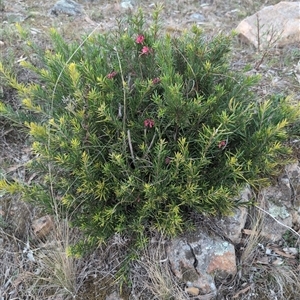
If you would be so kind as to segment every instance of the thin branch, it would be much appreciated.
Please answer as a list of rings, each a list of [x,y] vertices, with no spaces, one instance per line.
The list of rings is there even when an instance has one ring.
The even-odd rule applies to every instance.
[[[120,58],[119,55],[119,53],[116,47],[114,49],[117,55],[117,57],[119,65],[120,73],[122,81],[123,93],[123,130],[125,136],[126,126],[126,93],[126,83],[124,77],[123,71]]]
[[[259,18],[258,14],[256,14],[257,26],[257,48],[259,53],[261,50],[261,44],[260,37],[261,39],[260,34],[260,25]]]
[[[128,142],[130,150],[132,161],[134,165],[135,163],[135,161],[133,149],[132,145],[131,138],[130,130],[127,131]]]
[[[156,136],[156,132],[155,132],[149,146],[147,149],[146,153],[144,154],[148,154],[150,151],[150,150],[152,147],[154,143]]]

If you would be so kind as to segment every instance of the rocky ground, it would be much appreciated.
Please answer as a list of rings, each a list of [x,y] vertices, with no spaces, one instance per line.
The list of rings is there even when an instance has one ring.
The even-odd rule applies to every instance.
[[[76,260],[65,255],[66,247],[75,240],[79,233],[70,230],[64,222],[48,218],[37,221],[43,214],[41,210],[17,199],[5,196],[0,193],[0,299],[121,299],[188,299],[197,293],[174,275],[166,262],[165,251],[166,241],[157,237],[153,237],[153,243],[139,257],[130,274],[131,286],[123,285],[121,296],[116,274],[116,270],[124,258],[123,254],[128,242],[120,237],[113,238],[107,246],[99,249],[83,259]],[[55,10],[56,14],[52,13],[55,1],[17,0],[8,1],[0,0],[0,41],[1,61],[13,69],[19,79],[25,82],[35,80],[32,74],[26,73],[18,66],[21,60],[34,59],[34,54],[28,52],[16,29],[16,23],[29,30],[30,38],[36,40],[42,48],[51,48],[47,34],[50,27],[55,27],[67,40],[80,40],[83,34],[88,34],[92,32],[104,32],[117,26],[116,20],[138,7],[142,7],[147,17],[151,17],[155,3],[149,0],[122,1],[114,0],[77,1],[81,6],[79,15],[67,15]],[[259,235],[263,223],[260,216],[244,236],[251,235],[247,248],[239,247],[235,249],[240,251],[237,275],[217,282],[218,299],[298,299],[300,294],[293,290],[284,298],[280,296],[283,290],[290,290],[299,277],[299,240],[292,234],[288,234],[275,245],[267,245],[265,238]],[[222,32],[228,33],[237,27],[241,20],[266,6],[278,3],[278,0],[263,1],[237,0],[165,0],[162,15],[163,28],[170,33],[178,34],[195,23],[202,27],[209,36]],[[297,71],[300,54],[299,44],[290,44],[278,49],[275,45],[266,50],[258,50],[236,38],[233,45],[232,68],[241,70],[247,67],[249,74],[257,73],[263,77],[256,91],[263,99],[274,93],[291,95],[296,104],[300,99],[300,85]],[[0,119],[0,177],[21,179],[29,183],[35,178],[26,173],[25,165],[31,158],[31,152],[27,144],[26,136],[10,126],[9,121]],[[0,99],[18,109],[19,103],[14,92],[3,85],[0,78]],[[290,259],[281,272],[270,263],[267,253],[275,252],[281,257]],[[283,251],[288,246],[296,249],[296,253]],[[44,238],[43,230],[50,233],[50,238]],[[259,257],[262,267],[258,268],[255,263]],[[212,299],[207,296],[199,296],[193,299]],[[265,278],[272,278],[267,285]],[[241,272],[245,268],[249,272]]]

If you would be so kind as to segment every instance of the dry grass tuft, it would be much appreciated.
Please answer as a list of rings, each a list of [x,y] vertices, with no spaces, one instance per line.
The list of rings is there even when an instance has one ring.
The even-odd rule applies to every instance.
[[[115,288],[118,284],[117,272],[125,258],[127,246],[126,241],[116,236],[112,239],[104,246],[100,247],[84,257],[76,258],[68,255],[69,246],[74,243],[79,239],[80,234],[77,230],[69,228],[67,220],[56,220],[54,229],[47,237],[42,240],[33,239],[33,242],[25,242],[8,233],[0,226],[1,234],[4,238],[0,240],[0,300],[12,300],[23,299],[28,300],[37,299],[53,300],[90,299],[105,299]],[[28,235],[23,238],[30,238]]]
[[[2,230],[2,232],[8,239],[1,250],[2,270],[0,278],[0,293],[4,299],[52,299],[54,297],[63,297],[60,299],[74,299],[82,283],[77,276],[80,272],[81,266],[81,261],[68,256],[66,251],[69,245],[71,235],[66,221],[57,222],[55,229],[45,242],[38,241],[34,242],[29,242],[29,235],[26,243],[11,235],[10,236]],[[8,244],[15,241],[10,247]]]
[[[185,293],[180,283],[175,278],[169,267],[168,258],[166,257],[165,246],[166,246],[164,238],[162,237],[157,241],[152,243],[139,255],[139,259],[134,264],[131,272],[132,290],[131,295],[133,300],[155,299],[163,300],[172,299],[181,300],[190,299],[187,293]]]
[[[64,297],[61,299],[74,299],[83,283],[83,278],[78,277],[82,264],[81,260],[68,255],[68,249],[71,243],[74,242],[74,236],[68,226],[66,219],[62,221],[55,221],[56,225],[55,228],[48,238],[48,241],[37,250],[38,269],[35,276],[36,281],[40,281],[39,288],[41,294],[46,295],[51,294],[52,298],[54,296]]]
[[[265,223],[267,216],[263,210],[256,210],[252,215],[251,228],[245,241],[245,246],[240,257],[239,268],[240,270],[235,279],[235,293],[232,299],[278,299],[276,300],[296,299],[300,298],[300,292],[299,261],[292,260],[297,264],[291,264],[289,259],[283,256],[277,255],[271,252],[272,247],[269,242],[262,237],[260,233]]]

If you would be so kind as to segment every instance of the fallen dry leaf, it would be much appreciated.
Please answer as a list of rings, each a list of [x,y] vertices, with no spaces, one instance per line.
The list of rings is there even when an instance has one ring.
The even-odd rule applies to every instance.
[[[186,289],[185,287],[185,292],[193,296],[198,296],[200,292],[199,288],[193,287],[187,287]]]
[[[251,235],[256,233],[258,232],[248,229],[242,229],[242,233],[246,234],[247,235]]]
[[[282,249],[285,253],[294,255],[296,256],[298,254],[299,250],[297,248],[293,247],[287,247]]]
[[[235,294],[233,297],[233,299],[236,299],[237,298],[242,294],[248,291],[253,285],[252,283],[251,285],[249,285]]]
[[[295,258],[295,255],[289,254],[284,252],[277,249],[272,249],[275,253],[281,256],[288,258]]]
[[[283,264],[284,260],[283,262],[283,259],[279,258],[276,258],[272,263],[272,265],[278,266]]]
[[[262,257],[256,260],[256,263],[263,264],[265,265],[269,264],[269,258],[267,256],[263,256],[265,257]]]

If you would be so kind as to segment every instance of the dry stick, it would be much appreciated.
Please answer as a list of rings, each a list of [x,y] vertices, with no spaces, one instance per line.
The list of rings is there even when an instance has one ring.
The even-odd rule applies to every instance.
[[[254,205],[256,208],[265,213],[273,219],[279,224],[284,227],[285,227],[290,231],[298,236],[298,239],[300,239],[300,234],[295,231],[295,230],[288,226],[284,224],[271,215],[270,213],[260,207],[256,205]]]
[[[121,79],[122,79],[123,95],[123,129],[124,135],[125,137],[126,125],[126,104],[127,106],[126,99],[126,83],[124,77],[123,71],[120,58],[119,55],[119,53],[116,47],[114,47],[114,51],[116,52],[117,57],[120,71]]]
[[[261,44],[260,27],[259,18],[258,14],[256,14],[257,24],[257,47],[258,53],[261,53]],[[264,59],[267,54],[267,50],[266,52],[265,50],[260,60],[256,62],[255,66],[255,70],[257,70],[258,71]]]
[[[276,43],[279,39],[281,34],[282,34],[283,30],[281,32],[277,32],[278,34],[277,38],[276,36],[276,32],[273,26],[267,31],[266,31],[265,35],[268,35],[270,32],[270,37],[271,38],[267,39],[267,46],[266,44],[265,49],[263,52],[262,51],[263,50],[261,38],[261,31],[260,20],[258,14],[256,14],[257,24],[257,47],[258,53],[260,53],[262,52],[262,56],[261,57],[256,63],[255,65],[255,69],[258,71],[261,65],[269,53],[270,48],[276,44]],[[263,24],[262,28],[264,26]]]
[[[261,49],[260,36],[260,27],[259,18],[258,14],[256,14],[257,26],[257,48],[259,53]]]
[[[133,164],[135,165],[135,160],[134,156],[133,149],[131,141],[131,137],[130,130],[128,130],[127,133],[128,141],[131,155]]]
[[[127,97],[126,92],[126,83],[124,77],[123,71],[120,58],[119,55],[119,53],[116,47],[114,47],[114,51],[116,52],[117,57],[122,81],[123,93],[123,124],[124,144],[124,152],[126,152],[126,138],[125,134],[126,130],[126,121],[127,115],[126,104],[127,106],[126,97]],[[131,140],[130,130],[127,131],[128,142],[131,154],[133,164],[135,164],[134,154],[132,145]],[[129,84],[130,78],[129,76],[128,87],[129,89]],[[120,111],[120,104],[119,106],[119,113]]]
[[[147,150],[147,154],[148,154],[153,145],[154,141],[156,137],[156,132],[155,132],[149,146]]]
[[[278,38],[274,37],[276,38],[273,40],[275,33],[272,28],[272,30],[270,36],[270,38],[267,45],[265,50],[264,50],[262,55],[260,59],[256,62],[255,67],[256,70],[258,71],[261,65],[269,53],[270,48],[275,44],[278,39]],[[261,52],[260,45],[260,41],[259,44],[259,52]],[[259,41],[261,40],[259,39],[258,39]]]
[[[126,140],[125,136],[126,126],[126,113],[127,115],[126,107],[127,103],[126,102],[126,83],[125,81],[122,67],[121,62],[118,51],[116,47],[114,47],[114,49],[117,55],[120,70],[121,80],[122,78],[123,96],[123,122],[124,142],[124,149],[126,146]],[[131,138],[130,130],[127,130],[127,136],[133,165],[135,165],[135,161],[133,149],[132,145]],[[130,79],[130,75],[129,73],[128,87],[129,87]],[[119,113],[120,111],[120,104],[119,106]],[[126,149],[123,150],[126,151]]]

